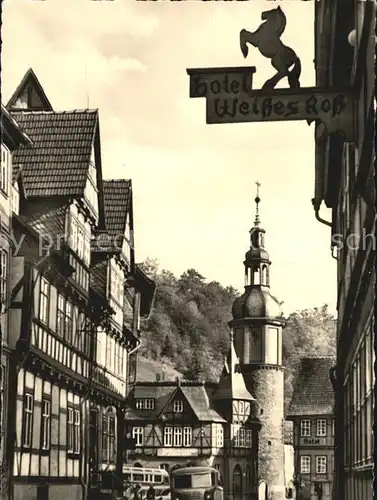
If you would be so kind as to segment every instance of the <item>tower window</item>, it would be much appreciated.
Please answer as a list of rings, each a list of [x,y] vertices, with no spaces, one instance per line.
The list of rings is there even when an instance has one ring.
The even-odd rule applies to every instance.
[[[267,267],[265,264],[262,268],[261,279],[261,284],[263,285],[267,285]]]
[[[255,267],[253,271],[253,284],[256,285],[260,285],[260,271],[259,267]]]

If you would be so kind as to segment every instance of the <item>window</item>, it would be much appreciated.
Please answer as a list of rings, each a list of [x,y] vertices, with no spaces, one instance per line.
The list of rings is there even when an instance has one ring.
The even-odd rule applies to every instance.
[[[327,434],[327,420],[325,419],[318,419],[316,423],[316,433],[317,437],[325,437]]]
[[[249,448],[253,447],[252,446],[252,430],[250,429],[246,429],[246,433],[245,446]]]
[[[192,445],[192,427],[171,426],[167,426],[164,430],[164,446],[183,447],[181,446],[188,447]]]
[[[65,300],[63,296],[59,294],[58,296],[57,315],[57,324],[56,333],[62,337],[64,337],[64,327],[65,321],[64,323],[65,313]]]
[[[72,343],[73,327],[73,317],[72,304],[68,301],[66,301],[65,320],[65,338],[68,342]]]
[[[189,427],[184,427],[183,430],[183,446],[188,447],[192,445],[192,429]]]
[[[79,453],[80,451],[80,428],[81,418],[80,411],[76,409],[74,411],[74,453]]]
[[[239,447],[239,433],[241,426],[238,424],[232,424],[231,429],[232,433],[233,445],[235,447]]]
[[[132,436],[135,441],[135,445],[138,447],[143,446],[144,438],[144,431],[143,427],[134,427],[132,430]]]
[[[173,412],[176,413],[182,413],[183,411],[183,401],[179,400],[175,400],[173,404]]]
[[[136,402],[136,409],[154,410],[154,404],[155,402],[153,398],[148,398],[144,399],[137,399]]]
[[[102,460],[106,462],[115,463],[116,445],[116,419],[111,415],[104,415],[102,418]]]
[[[222,448],[224,445],[224,436],[223,427],[221,424],[217,424],[216,443],[216,444],[218,448]]]
[[[319,474],[326,474],[327,472],[327,457],[325,456],[317,456],[316,459],[316,473]]]
[[[118,304],[123,305],[124,291],[124,273],[114,261],[112,261],[110,267],[111,272],[110,277],[110,295]]]
[[[72,453],[77,454],[80,452],[80,432],[81,418],[80,411],[71,407],[67,407],[67,449],[68,453]]]
[[[86,266],[90,266],[91,246],[91,228],[89,223],[85,219],[82,213],[78,213],[77,206],[71,205],[71,210],[69,224],[69,232],[68,243],[72,249],[83,262]]]
[[[300,459],[300,472],[303,474],[308,474],[310,473],[311,463],[311,457],[309,456],[301,456]]]
[[[115,462],[116,448],[116,421],[114,417],[109,417],[109,457],[111,462]]]
[[[332,436],[335,436],[335,419],[332,419]]]
[[[180,427],[174,427],[173,430],[173,446],[176,447],[181,447],[182,445],[182,428]]]
[[[44,322],[42,323],[48,324],[49,312],[49,284],[47,280],[43,277],[41,278],[40,293],[39,316],[40,321]]]
[[[7,290],[8,268],[8,254],[2,249],[0,249],[1,263],[0,289],[0,293],[1,307],[0,312],[2,312],[4,307],[5,305],[6,307],[7,297]]]
[[[73,331],[73,312],[72,305],[65,297],[58,293],[57,318],[57,334],[64,338],[69,342],[72,343]]]
[[[109,460],[109,434],[108,421],[108,417],[104,415],[102,418],[102,461],[104,462],[108,462]]]
[[[172,427],[165,427],[164,432],[164,446],[172,446]]]
[[[23,420],[23,446],[29,448],[31,447],[32,443],[32,437],[33,417],[33,413],[34,399],[32,394],[25,393],[24,397]]]
[[[98,194],[97,190],[95,186],[96,173],[94,165],[90,165],[89,170],[89,174],[85,190],[85,197],[88,202],[96,215],[98,214]]]
[[[12,211],[17,215],[19,215],[20,197],[18,183],[16,182],[17,183],[13,185],[12,190],[12,200],[11,198]]]
[[[51,402],[47,399],[43,399],[42,402],[41,425],[41,447],[44,451],[50,449],[50,444],[51,422]]]
[[[6,194],[8,194],[8,182],[10,169],[11,159],[11,154],[7,147],[3,144],[1,146],[1,168],[0,185],[0,189]]]
[[[239,424],[232,424],[232,432],[233,446],[237,448],[240,448],[251,447],[252,443],[252,433],[251,429],[247,429],[243,427]]]
[[[300,427],[300,433],[301,437],[310,437],[311,435],[311,421],[309,420],[301,420]]]
[[[146,399],[145,402],[145,409],[148,410],[153,410],[154,408],[154,399]]]
[[[69,407],[68,406],[67,413],[67,450],[69,453],[73,453],[74,447],[74,442],[73,423],[74,423],[73,418],[73,408]]]
[[[245,428],[241,427],[238,434],[238,446],[241,447],[245,447],[246,436],[246,432]]]

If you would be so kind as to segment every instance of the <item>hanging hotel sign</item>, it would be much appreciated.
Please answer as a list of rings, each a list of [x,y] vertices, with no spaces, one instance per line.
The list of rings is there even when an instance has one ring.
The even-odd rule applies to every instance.
[[[257,47],[264,56],[271,58],[271,63],[277,73],[267,80],[261,90],[253,90],[253,76],[256,71],[256,67],[239,67],[187,69],[190,80],[190,98],[206,97],[206,120],[208,124],[305,120],[311,122],[319,120],[326,126],[328,133],[339,131],[344,133],[346,142],[354,139],[354,95],[351,89],[334,89],[311,87],[304,88],[300,87],[301,62],[295,52],[280,41],[280,37],[285,28],[286,19],[283,10],[279,7],[262,13],[262,18],[265,22],[253,33],[244,30],[240,31],[240,46],[244,56],[248,56],[248,44]],[[275,89],[276,84],[286,76],[290,88]]]

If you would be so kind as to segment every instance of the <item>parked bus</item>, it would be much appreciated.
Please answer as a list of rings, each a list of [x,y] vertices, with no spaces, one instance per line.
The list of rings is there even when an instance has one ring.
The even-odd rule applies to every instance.
[[[153,486],[155,493],[155,500],[171,500],[170,483],[170,479],[169,474],[165,469],[155,468],[134,467],[124,465],[123,468],[123,482],[125,489],[126,496],[132,497],[136,485],[140,485],[141,498],[145,500],[149,486]]]
[[[189,467],[179,468],[171,472],[171,490],[172,500],[223,500],[223,487],[220,472],[215,468],[203,466],[191,466]]]

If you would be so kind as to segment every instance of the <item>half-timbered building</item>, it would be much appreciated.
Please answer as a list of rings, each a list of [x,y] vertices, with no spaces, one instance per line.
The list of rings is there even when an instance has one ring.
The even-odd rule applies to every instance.
[[[103,472],[115,474],[117,481],[120,477],[123,464],[124,404],[130,385],[135,379],[136,357],[140,342],[140,315],[144,316],[149,312],[154,291],[154,283],[146,277],[135,263],[134,255],[133,234],[132,185],[131,180],[110,180],[103,182],[103,191],[106,231],[97,232],[92,250],[91,285],[92,302],[106,312],[103,320],[95,332],[96,339],[94,353],[90,432],[94,435],[92,441],[98,443],[98,447],[92,447],[90,451],[91,470],[96,478],[92,485],[103,490],[107,482]]]
[[[318,87],[351,88],[355,97],[354,118],[355,136],[353,142],[346,142],[341,134],[323,135],[316,145],[316,180],[314,206],[318,221],[325,222],[318,215],[322,200],[332,211],[331,221],[325,221],[331,228],[331,243],[333,256],[337,261],[337,358],[333,377],[336,410],[334,499],[355,500],[370,500],[377,485],[376,475],[373,471],[373,435],[372,430],[375,413],[374,369],[375,361],[375,325],[374,318],[375,284],[375,137],[376,100],[375,89],[375,64],[376,34],[375,30],[376,0],[355,1],[349,0],[332,2],[321,0],[315,3],[315,55],[316,83]]]
[[[127,389],[129,351],[137,346],[138,317],[140,313],[140,295],[151,285],[148,279],[136,271],[131,253],[132,241],[124,238],[129,230],[130,196],[122,210],[122,191],[113,208],[123,217],[119,249],[101,246],[97,236],[111,234],[112,219],[105,210],[106,189],[102,177],[101,152],[98,110],[54,111],[33,71],[29,70],[8,104],[9,111],[34,142],[32,148],[21,147],[14,156],[14,189],[18,196],[18,212],[13,213],[13,240],[16,244],[12,259],[11,286],[13,300],[10,306],[10,347],[13,351],[9,374],[9,396],[7,456],[11,478],[10,498],[29,498],[84,499],[102,465],[115,466],[120,452],[116,446],[119,416]],[[124,281],[134,294],[127,307],[132,317],[132,326],[124,322]]]
[[[0,187],[0,260],[1,264],[0,271],[0,336],[1,340],[0,411],[1,416],[0,427],[0,470],[1,478],[0,489],[5,495],[7,491],[7,470],[5,453],[7,438],[7,424],[6,417],[8,410],[8,385],[9,379],[8,375],[10,354],[9,343],[9,321],[10,287],[10,265],[12,246],[12,208],[14,211],[16,202],[12,187],[13,170],[12,165],[12,157],[15,150],[22,144],[28,146],[32,144],[30,138],[20,129],[19,125],[2,104],[1,109],[1,164]]]
[[[226,490],[226,497],[234,499],[253,498],[257,491],[257,460],[259,421],[251,419],[251,406],[255,403],[255,399],[247,390],[241,374],[238,369],[238,361],[231,341],[230,351],[218,384],[179,381],[173,382],[137,382],[128,399],[129,405],[126,414],[126,435],[134,439],[135,449],[128,452],[128,462],[135,466],[161,467],[168,470],[191,463],[198,463],[210,465],[219,469],[223,477]]]

